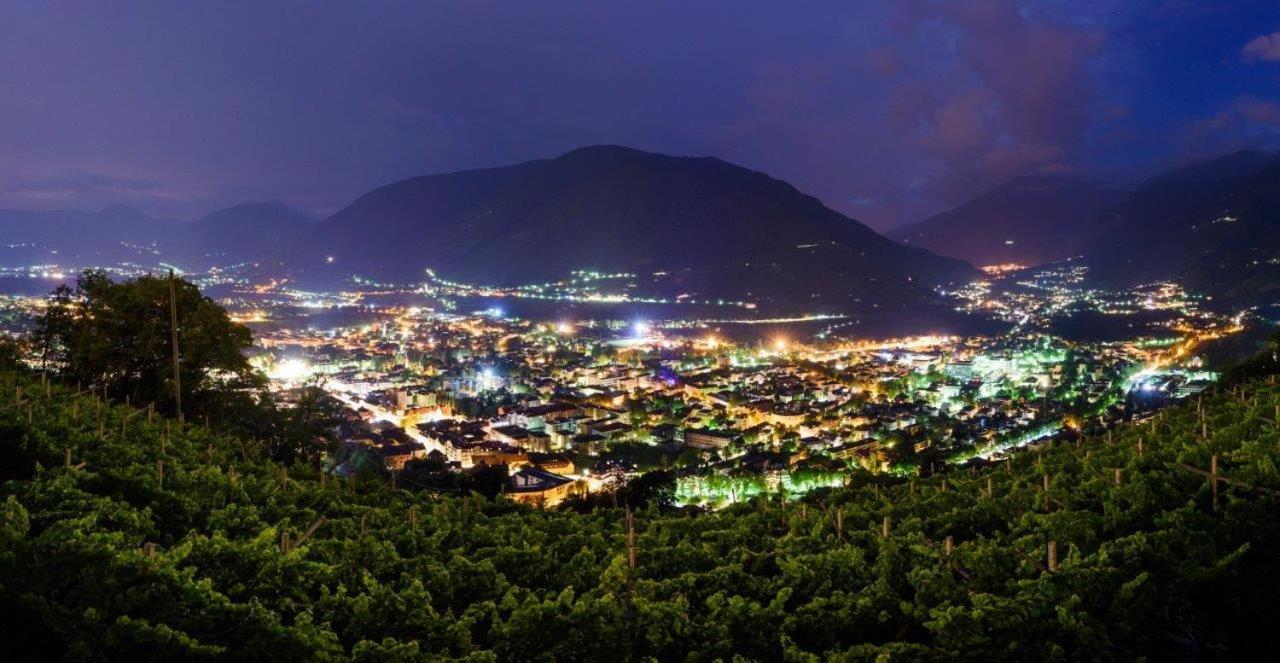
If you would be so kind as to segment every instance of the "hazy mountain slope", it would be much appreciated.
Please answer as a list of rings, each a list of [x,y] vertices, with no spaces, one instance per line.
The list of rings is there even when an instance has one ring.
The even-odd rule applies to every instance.
[[[204,264],[229,264],[260,259],[277,252],[302,237],[314,227],[316,219],[277,202],[250,202],[217,211],[188,224],[182,224],[178,229],[181,234],[175,244],[175,249],[188,258]]]
[[[726,296],[748,292],[757,300],[861,303],[922,296],[921,284],[969,278],[974,271],[967,264],[896,244],[781,181],[716,159],[674,157],[611,146],[578,149],[555,159],[534,161],[506,167],[418,177],[374,190],[316,226],[312,233],[285,255],[287,263],[303,278],[357,274],[400,280],[420,280],[426,267],[452,279],[512,284],[564,277],[573,269],[670,273],[673,287]]]
[[[890,238],[943,255],[964,259],[976,265],[1004,263],[1039,264],[1068,258],[1079,248],[1079,237],[1094,221],[1098,214],[1120,202],[1124,194],[1122,190],[1109,184],[1054,176],[1033,176],[1013,179],[960,206],[922,221],[897,228],[887,234]]]
[[[1280,158],[1256,152],[1241,152],[1172,171],[1145,183],[1092,229],[1087,248],[1096,275],[1106,281],[1124,284],[1179,277],[1194,288],[1216,295],[1251,301],[1272,298],[1280,280],[1280,268],[1271,262],[1280,255]]]

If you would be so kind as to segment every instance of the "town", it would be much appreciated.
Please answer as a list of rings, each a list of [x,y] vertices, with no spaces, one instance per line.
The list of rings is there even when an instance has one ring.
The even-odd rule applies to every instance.
[[[499,467],[507,473],[503,492],[515,500],[551,506],[570,496],[609,491],[645,473],[662,470],[674,476],[679,503],[720,506],[766,492],[803,493],[815,487],[841,485],[852,469],[903,474],[930,473],[948,463],[987,462],[1051,436],[1093,429],[1142,414],[1202,389],[1216,377],[1195,353],[1198,344],[1239,331],[1242,316],[1213,313],[1175,284],[1160,284],[1121,294],[1079,289],[1075,270],[1057,267],[1032,273],[999,274],[950,294],[959,309],[993,314],[1014,327],[1007,333],[989,336],[927,336],[874,340],[842,337],[839,318],[814,333],[709,320],[530,319],[508,316],[495,306],[463,314],[467,301],[447,300],[441,307],[368,304],[385,290],[306,298],[305,308],[360,307],[368,315],[358,324],[325,327],[299,324],[262,325],[256,330],[258,353],[253,360],[281,391],[316,383],[346,407],[341,449],[330,461],[339,475],[374,466],[397,472],[428,460],[459,473]],[[1124,319],[1150,310],[1167,314],[1146,332],[1122,340],[1072,341],[1052,333],[1055,319],[1083,311]],[[259,305],[243,319],[262,324],[274,315]],[[255,294],[288,290],[277,285],[247,289]]]

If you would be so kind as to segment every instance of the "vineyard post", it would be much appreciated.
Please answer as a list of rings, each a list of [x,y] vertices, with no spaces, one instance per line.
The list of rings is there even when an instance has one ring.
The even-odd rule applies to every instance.
[[[178,331],[178,323],[175,278],[174,271],[170,268],[169,273],[170,316],[173,372],[174,396],[175,408],[178,421],[183,422],[183,415],[181,399],[179,336]]]
[[[882,537],[886,539],[889,537],[891,520],[889,516],[885,514],[882,521]]]
[[[1049,540],[1047,548],[1047,565],[1050,572],[1056,572],[1057,568],[1057,544],[1056,540]]]
[[[156,460],[156,471],[160,489],[162,492],[164,488],[164,479],[165,473],[163,460]]]
[[[1219,489],[1218,484],[1219,480],[1218,469],[1218,457],[1215,453],[1211,458],[1210,473],[1210,477],[1213,509],[1217,512],[1219,504]]]

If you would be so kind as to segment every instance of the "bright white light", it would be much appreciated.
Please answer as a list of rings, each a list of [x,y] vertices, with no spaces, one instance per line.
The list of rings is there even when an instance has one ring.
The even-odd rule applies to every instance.
[[[487,367],[482,370],[482,376],[487,379],[491,380],[496,377],[496,371],[491,367]]]
[[[329,255],[331,256],[327,256],[326,261],[328,263],[333,264],[335,260],[335,256]]]
[[[308,364],[304,361],[300,359],[288,359],[277,364],[269,375],[272,379],[287,382],[296,382],[306,377],[310,374],[311,370]]]
[[[556,330],[558,334],[565,335],[569,335],[573,333],[574,329],[570,323],[566,322],[561,322],[557,324]]]
[[[638,337],[644,337],[650,332],[650,325],[643,321],[637,321],[633,326],[634,334]]]

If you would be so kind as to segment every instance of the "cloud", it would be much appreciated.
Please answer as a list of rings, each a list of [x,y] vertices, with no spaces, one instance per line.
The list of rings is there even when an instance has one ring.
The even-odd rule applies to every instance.
[[[1243,60],[1251,62],[1268,61],[1266,62],[1280,61],[1280,32],[1259,36],[1248,42],[1241,50],[1241,56]]]
[[[1094,108],[1098,95],[1089,67],[1102,50],[1108,33],[1096,24],[1061,23],[1027,5],[1001,0],[980,0],[962,3],[936,3],[925,1],[915,6],[922,25],[942,25],[939,31],[953,56],[954,70],[944,72],[932,102],[923,113],[918,145],[944,166],[933,180],[928,189],[942,201],[954,203],[1012,177],[1027,173],[1071,170],[1074,157],[1094,119]],[[894,102],[901,106],[920,103],[921,93],[905,91]]]
[[[1261,125],[1280,128],[1280,104],[1274,101],[1247,96],[1237,99],[1233,106],[1237,113],[1248,121]]]

